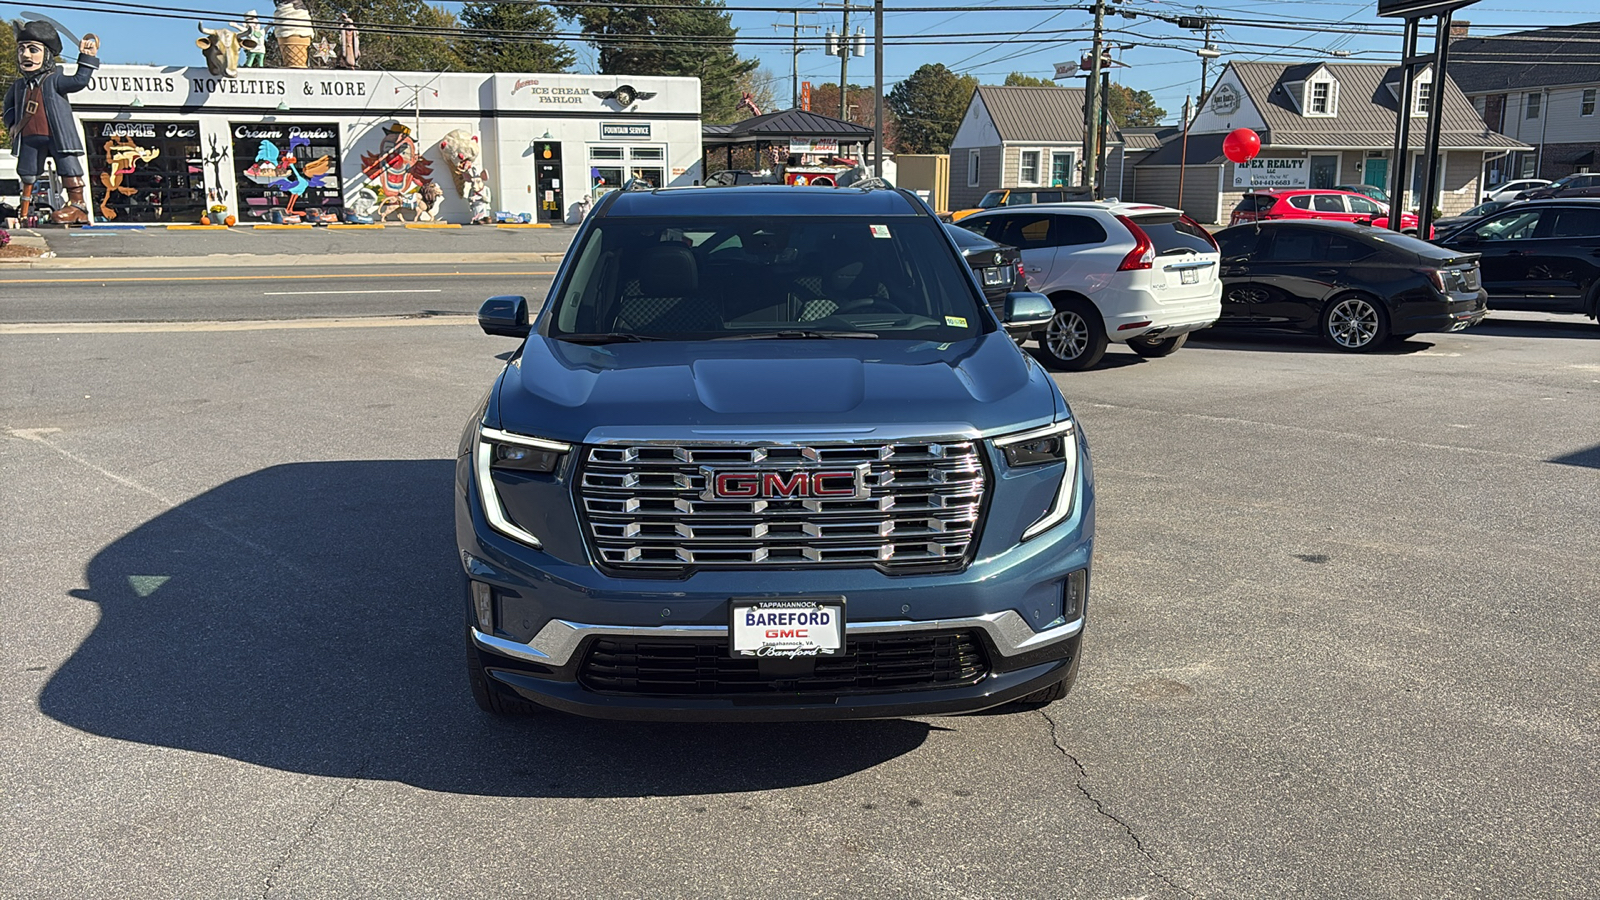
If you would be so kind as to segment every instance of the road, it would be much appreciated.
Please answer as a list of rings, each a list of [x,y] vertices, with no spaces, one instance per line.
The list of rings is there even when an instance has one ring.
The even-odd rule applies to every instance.
[[[262,323],[227,331],[241,294],[295,281],[117,282],[59,309],[111,302],[190,317],[189,331],[152,323],[98,334],[89,323],[0,330],[0,505],[7,575],[0,583],[1,896],[341,897],[1420,897],[1579,898],[1600,894],[1594,812],[1600,805],[1595,522],[1600,497],[1600,356],[1592,322],[1510,314],[1462,334],[1426,336],[1369,357],[1333,354],[1308,341],[1206,336],[1163,361],[1113,349],[1101,370],[1058,378],[1092,444],[1099,495],[1096,563],[1082,675],[1074,694],[1040,712],[848,724],[749,726],[630,725],[573,719],[489,720],[471,704],[462,667],[451,513],[452,455],[463,420],[515,342],[482,335],[464,318]],[[340,309],[413,308],[407,295],[341,295]],[[476,298],[513,274],[473,272],[458,296]],[[310,301],[279,295],[244,302],[288,316]],[[5,319],[39,312],[0,285]],[[399,282],[443,291],[444,275]]]
[[[0,322],[103,322],[277,319],[309,317],[382,316],[434,313],[473,314],[484,298],[496,294],[521,293],[537,303],[544,297],[556,264],[538,259],[507,263],[397,263],[353,265],[310,262],[292,267],[194,265],[158,268],[0,268]]]

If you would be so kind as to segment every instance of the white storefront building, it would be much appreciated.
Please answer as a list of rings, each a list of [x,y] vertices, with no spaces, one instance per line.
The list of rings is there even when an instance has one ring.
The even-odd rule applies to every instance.
[[[597,196],[636,176],[657,185],[691,184],[702,178],[699,79],[584,75],[425,73],[314,69],[240,69],[238,77],[214,77],[203,67],[108,65],[99,69],[89,87],[71,97],[87,146],[92,215],[120,222],[193,222],[218,206],[241,222],[268,221],[294,197],[297,211],[356,209],[388,190],[434,210],[440,221],[469,222],[471,208],[454,181],[444,139],[475,135],[493,210],[532,214],[542,222],[568,221],[583,195]],[[416,217],[416,207],[396,209],[389,221]],[[430,181],[438,187],[430,193],[419,188]]]

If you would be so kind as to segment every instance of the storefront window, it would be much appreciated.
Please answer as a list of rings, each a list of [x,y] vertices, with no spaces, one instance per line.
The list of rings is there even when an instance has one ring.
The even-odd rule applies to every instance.
[[[197,124],[190,123],[124,122],[84,122],[84,128],[90,198],[97,219],[124,222],[198,222],[206,208],[205,166]]]
[[[245,124],[235,123],[231,126],[239,206],[242,217],[271,218],[273,209],[285,209],[293,198],[295,212],[318,210],[337,215],[343,206],[339,173],[340,150],[338,126],[333,124]]]
[[[619,189],[631,179],[638,178],[653,187],[662,187],[665,183],[665,170],[660,164],[665,158],[665,148],[660,146],[642,147],[607,146],[591,146],[589,150],[591,195],[596,199],[613,190]]]

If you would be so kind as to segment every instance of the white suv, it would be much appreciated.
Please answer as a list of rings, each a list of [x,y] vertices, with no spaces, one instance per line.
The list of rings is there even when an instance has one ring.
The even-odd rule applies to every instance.
[[[1219,275],[1220,254],[1215,242],[1203,228],[1179,210],[1147,204],[1111,202],[1078,202],[1037,206],[1011,207],[972,215],[957,223],[994,241],[1019,248],[1032,290],[1048,295],[1058,311],[1047,328],[1036,333],[1047,364],[1062,370],[1088,370],[1100,361],[1110,342],[1125,342],[1142,357],[1165,357],[1183,346],[1189,332],[1210,326],[1220,316],[1222,287]]]

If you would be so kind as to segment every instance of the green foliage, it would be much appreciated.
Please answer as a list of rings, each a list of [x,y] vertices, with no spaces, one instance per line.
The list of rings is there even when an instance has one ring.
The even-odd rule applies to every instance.
[[[699,77],[701,81],[703,121],[720,124],[737,122],[742,80],[757,68],[760,60],[741,58],[732,45],[737,33],[721,0],[683,0],[679,5],[642,8],[616,8],[597,6],[566,6],[557,0],[551,4],[568,20],[576,20],[589,43],[597,49],[601,74]],[[680,43],[637,40],[658,35],[696,38]]]
[[[401,71],[459,71],[462,65],[455,38],[451,35],[434,33],[441,29],[447,32],[459,31],[460,26],[453,12],[418,0],[312,0],[309,5],[313,20],[335,20],[340,12],[347,12],[355,22],[415,28],[426,33],[383,32],[368,30],[362,32],[359,68]],[[318,38],[325,37],[337,44],[338,30],[318,28]],[[272,56],[276,49],[276,40],[271,40],[269,50],[268,65],[278,64]]]
[[[958,75],[942,64],[925,64],[890,90],[886,106],[895,114],[899,124],[898,151],[906,153],[946,153],[978,85],[978,78],[968,75]]]
[[[1148,91],[1132,89],[1121,84],[1112,84],[1108,99],[1109,114],[1113,123],[1119,127],[1130,126],[1152,126],[1161,124],[1167,114],[1165,110],[1156,105],[1154,98]]]
[[[1008,74],[1003,83],[1006,86],[1051,87],[1057,86],[1052,80],[1040,77],[1030,76],[1020,72],[1013,72]]]
[[[557,30],[557,17],[550,10],[527,3],[505,2],[468,2],[463,7],[459,18],[465,37],[456,46],[465,71],[502,72],[558,73],[567,71],[575,59],[574,53],[565,45],[535,38],[547,37]],[[529,39],[512,41],[481,38],[472,35],[473,30],[519,34]]]

